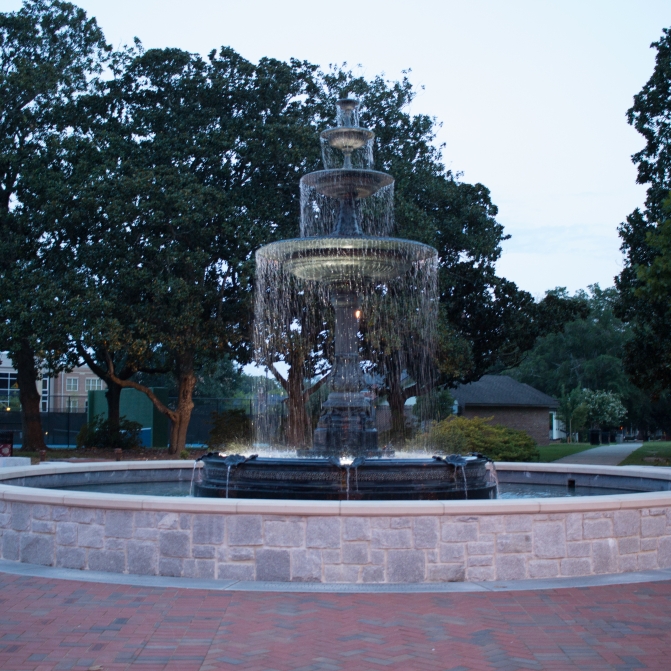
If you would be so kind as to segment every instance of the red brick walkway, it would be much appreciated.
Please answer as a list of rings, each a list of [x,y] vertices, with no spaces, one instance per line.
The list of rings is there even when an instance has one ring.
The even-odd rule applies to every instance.
[[[42,579],[0,574],[0,668],[4,671],[57,671],[73,669],[165,671],[305,671],[374,670],[433,671],[566,669],[671,669],[671,582],[526,592],[449,594],[306,594],[227,592],[164,588],[145,588]]]

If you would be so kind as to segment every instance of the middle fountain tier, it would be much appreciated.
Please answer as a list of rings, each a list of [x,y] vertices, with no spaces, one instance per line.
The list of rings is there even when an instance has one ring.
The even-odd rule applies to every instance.
[[[386,173],[367,168],[353,167],[353,162],[359,164],[372,163],[373,132],[358,125],[358,102],[350,97],[338,101],[338,126],[321,133],[322,144],[333,152],[324,158],[327,169],[305,175],[300,181],[303,200],[312,196],[311,211],[324,221],[331,222],[324,235],[312,236],[272,243],[259,249],[256,256],[257,266],[273,266],[307,284],[319,285],[322,296],[326,295],[334,311],[334,357],[330,377],[331,390],[313,435],[312,455],[368,457],[390,454],[379,447],[374,413],[364,380],[359,353],[359,323],[363,295],[381,286],[413,273],[417,266],[435,268],[438,254],[434,248],[417,242],[368,234],[367,212],[380,211],[380,206],[365,207],[364,201],[374,198],[383,190],[390,195],[389,208],[393,207],[393,178]],[[341,155],[340,167],[329,167],[338,151]],[[352,157],[364,150],[364,159]],[[302,225],[302,230],[310,230],[309,226]],[[385,213],[390,221],[390,211]]]

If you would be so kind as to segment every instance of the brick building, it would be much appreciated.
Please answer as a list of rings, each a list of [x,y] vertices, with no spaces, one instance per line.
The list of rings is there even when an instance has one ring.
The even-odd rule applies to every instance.
[[[496,375],[484,375],[481,379],[475,382],[459,386],[451,392],[459,406],[459,414],[467,418],[480,417],[493,417],[492,423],[527,432],[539,445],[547,445],[550,441],[550,419],[558,404],[554,398],[526,384],[519,382],[508,376]]]

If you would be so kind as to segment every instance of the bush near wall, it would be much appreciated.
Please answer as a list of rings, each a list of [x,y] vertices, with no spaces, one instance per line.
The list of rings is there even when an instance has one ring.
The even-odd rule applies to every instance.
[[[140,432],[143,427],[140,423],[121,417],[118,424],[118,429],[100,414],[90,422],[83,425],[77,437],[77,448],[89,448],[94,447],[111,449],[112,448],[120,448],[124,450],[136,449],[141,447]]]
[[[482,418],[478,417],[470,419],[453,415],[433,425],[428,435],[428,444],[433,451],[449,454],[467,454],[471,452],[479,452],[495,461],[539,461],[539,453],[536,443],[526,432],[498,425],[489,424],[492,418]]]
[[[230,444],[237,444],[251,442],[252,434],[252,424],[250,416],[242,409],[231,409],[212,413],[212,426],[207,443],[209,450],[215,450],[223,448]]]

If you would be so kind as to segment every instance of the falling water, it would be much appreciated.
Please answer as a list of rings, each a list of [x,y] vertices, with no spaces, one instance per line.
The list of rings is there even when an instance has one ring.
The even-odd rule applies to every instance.
[[[191,481],[190,485],[189,496],[194,496],[194,481],[196,470],[199,463],[197,459],[194,463],[192,471]],[[199,471],[199,476],[200,474],[200,469]]]
[[[465,470],[465,464],[461,464],[461,470],[463,478],[464,492],[464,498],[468,500],[468,491],[467,478]]]
[[[494,461],[490,461],[488,465],[489,467],[489,471],[495,484],[496,499],[499,497],[499,482],[498,475]]]

